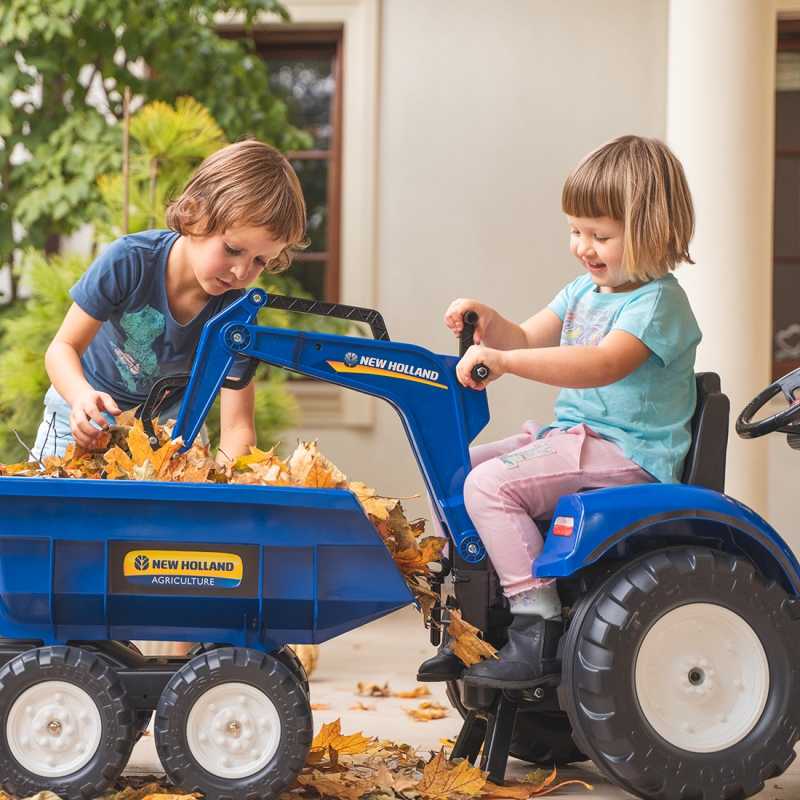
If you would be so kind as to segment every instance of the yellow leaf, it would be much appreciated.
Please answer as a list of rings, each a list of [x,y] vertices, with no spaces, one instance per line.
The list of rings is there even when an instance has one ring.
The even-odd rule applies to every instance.
[[[159,792],[146,795],[141,800],[195,800],[202,797],[200,793],[183,794],[165,793]]]
[[[450,621],[447,626],[450,639],[450,645],[453,652],[465,665],[469,666],[487,658],[497,658],[495,648],[489,643],[480,638],[478,629],[462,619],[460,612],[456,610],[450,610]]]
[[[331,748],[339,755],[353,755],[366,752],[372,740],[365,737],[360,733],[345,736],[341,732],[341,721],[338,719],[331,723],[324,724],[319,733],[315,736],[311,746],[312,750]]]
[[[409,691],[393,692],[392,696],[399,698],[405,698],[412,699],[420,697],[429,696],[431,693],[427,686],[419,685],[414,689]]]
[[[440,751],[424,768],[422,778],[416,787],[419,792],[428,798],[447,798],[455,794],[461,794],[473,796],[479,794],[486,782],[485,774],[465,760],[454,766],[445,759],[444,752]]]
[[[413,709],[404,709],[409,716],[416,721],[425,722],[445,718],[448,714],[447,709],[439,703],[433,702],[421,702],[417,708]]]
[[[149,461],[152,462],[154,453],[149,441],[149,439],[143,428],[142,420],[136,419],[128,435],[128,445],[134,465],[140,466]]]
[[[106,453],[104,457],[107,476],[112,479],[119,478],[127,478],[132,475],[134,464],[130,457],[120,447],[114,447]]]
[[[389,688],[388,682],[381,686],[374,683],[370,683],[358,682],[357,687],[357,694],[362,696],[377,697],[388,697],[392,694]]]

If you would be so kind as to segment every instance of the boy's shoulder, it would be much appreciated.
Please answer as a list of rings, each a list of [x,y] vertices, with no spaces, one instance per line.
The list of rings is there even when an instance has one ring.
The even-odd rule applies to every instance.
[[[116,261],[137,255],[147,257],[157,256],[178,237],[177,233],[170,229],[153,229],[124,235],[113,241],[100,253],[100,257]]]

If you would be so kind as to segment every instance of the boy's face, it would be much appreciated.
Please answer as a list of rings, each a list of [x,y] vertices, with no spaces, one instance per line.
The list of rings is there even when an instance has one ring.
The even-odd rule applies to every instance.
[[[608,217],[589,218],[568,216],[567,217],[570,228],[570,252],[580,260],[601,292],[626,291],[638,285],[630,281],[623,267],[624,226],[622,222]]]
[[[207,295],[217,296],[232,289],[244,289],[251,285],[271,261],[279,256],[287,246],[287,242],[275,240],[266,228],[242,226],[228,229],[223,232],[206,236],[187,236],[187,258],[198,282]]]

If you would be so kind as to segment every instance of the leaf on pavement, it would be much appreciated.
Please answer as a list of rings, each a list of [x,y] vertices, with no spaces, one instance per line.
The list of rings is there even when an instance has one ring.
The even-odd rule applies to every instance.
[[[430,696],[431,693],[427,686],[419,685],[415,689],[408,691],[392,692],[393,697],[408,699],[413,699],[421,697]]]
[[[373,740],[363,736],[361,732],[345,736],[341,732],[341,721],[338,719],[333,722],[324,724],[318,734],[314,737],[311,747],[311,751],[331,748],[339,755],[352,755],[366,752],[369,746]]]
[[[465,760],[455,765],[447,760],[442,750],[424,768],[422,778],[415,788],[423,795],[434,800],[438,798],[448,798],[453,795],[458,794],[474,796],[479,794],[486,782],[485,773]]]

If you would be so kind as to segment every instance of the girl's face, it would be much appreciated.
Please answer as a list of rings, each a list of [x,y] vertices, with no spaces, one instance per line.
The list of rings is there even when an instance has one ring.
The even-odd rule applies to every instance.
[[[233,289],[243,289],[251,285],[270,262],[279,256],[288,243],[273,238],[264,227],[233,227],[223,232],[206,236],[187,236],[186,256],[199,284],[207,295],[216,296]]]
[[[567,219],[570,227],[570,252],[580,260],[601,292],[628,291],[636,287],[638,283],[630,281],[623,267],[624,224],[609,217],[590,218],[586,217],[574,217],[568,215]]]

